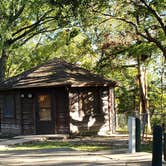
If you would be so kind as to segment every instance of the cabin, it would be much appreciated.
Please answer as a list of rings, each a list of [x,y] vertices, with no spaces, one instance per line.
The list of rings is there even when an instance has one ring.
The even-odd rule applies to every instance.
[[[24,135],[39,134],[65,134],[88,135],[90,134],[101,135],[109,134],[113,132],[115,128],[114,90],[116,82],[104,78],[78,66],[56,58],[22,73],[14,77],[12,77],[0,83],[0,132],[6,134]]]

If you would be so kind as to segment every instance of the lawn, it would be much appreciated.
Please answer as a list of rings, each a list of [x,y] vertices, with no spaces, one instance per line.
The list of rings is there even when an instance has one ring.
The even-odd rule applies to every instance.
[[[140,147],[141,152],[147,152],[151,153],[152,151],[152,141],[147,141],[149,142],[145,142],[141,144],[141,149]]]
[[[111,150],[111,147],[107,145],[99,144],[89,144],[78,142],[59,141],[58,141],[42,141],[44,142],[39,142],[29,143],[21,145],[16,145],[13,147],[8,149],[15,150],[28,150],[45,149],[52,149],[69,148],[75,150],[82,151],[86,151],[93,152],[103,150]],[[142,144],[141,145],[141,152],[152,152],[152,142],[147,142]]]
[[[78,139],[60,140],[55,140],[37,141],[33,142],[25,143],[21,145],[16,145],[8,148],[0,149],[1,151],[12,150],[31,150],[50,149],[66,149],[66,148],[75,150],[79,151],[83,151],[92,152],[104,150],[116,151],[126,149],[126,153],[128,148],[127,142],[129,141],[125,140],[119,140],[115,138],[113,139],[105,138],[101,137],[100,139],[100,137],[95,139],[94,138],[90,139],[91,138],[84,139],[86,138],[82,139],[83,138]],[[141,144],[141,152],[152,152],[152,143],[151,141],[147,141]]]
[[[8,149],[15,150],[28,150],[45,149],[50,149],[57,148],[55,149],[60,148],[58,149],[63,148],[69,148],[75,150],[83,151],[87,151],[91,152],[103,150],[109,150],[110,148],[110,147],[105,145],[101,145],[87,144],[79,142],[80,143],[76,142],[59,141],[42,141],[44,142],[39,142],[29,143],[21,145],[16,145],[13,147]]]

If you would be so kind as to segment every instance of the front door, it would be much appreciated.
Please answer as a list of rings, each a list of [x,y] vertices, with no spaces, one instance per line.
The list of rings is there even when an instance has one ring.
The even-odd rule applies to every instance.
[[[51,102],[51,98],[50,94],[46,93],[42,93],[44,94],[38,94],[37,97],[37,107],[36,124],[36,133],[39,134],[52,134],[53,132],[53,125],[54,127],[53,120]]]

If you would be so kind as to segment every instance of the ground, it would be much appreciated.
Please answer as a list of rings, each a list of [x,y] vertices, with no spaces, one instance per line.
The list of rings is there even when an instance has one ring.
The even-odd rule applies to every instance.
[[[108,150],[92,151],[81,151],[73,148],[73,146],[56,148],[52,147],[50,148],[41,146],[41,148],[37,149],[30,148],[29,151],[24,147],[24,150],[20,150],[14,147],[7,148],[1,149],[0,154],[0,165],[5,166],[30,166],[34,165],[49,166],[53,165],[58,166],[74,166],[78,165],[85,166],[104,166],[102,165],[109,166],[107,165],[116,166],[123,166],[121,165],[130,166],[150,166],[151,162],[152,154],[143,152],[131,154],[128,154],[128,149],[127,143],[129,138],[125,136],[115,136],[113,137],[83,137],[71,139],[63,140],[65,142],[67,141],[76,144],[89,144],[109,146]],[[24,141],[29,138],[25,138],[18,139],[10,139],[7,143],[20,142]],[[34,140],[38,136],[34,136],[32,137],[28,137]],[[3,141],[1,140],[0,144],[2,145]],[[53,143],[55,138],[52,139]],[[62,140],[56,140],[57,142]],[[22,146],[25,147],[27,146],[25,145]],[[165,163],[162,165],[165,166]]]
[[[128,156],[128,160],[125,160],[125,155],[118,156],[116,155],[112,155],[108,152],[96,152],[94,153],[90,152],[86,152],[74,151],[70,149],[43,149],[41,150],[20,151],[12,151],[0,152],[0,165],[9,166],[21,166],[19,165],[26,166],[38,165],[43,166],[54,166],[52,165],[61,166],[77,166],[75,165],[82,166],[101,166],[105,165],[106,166],[110,165],[113,166],[130,165],[134,166],[141,162],[140,166],[149,166],[151,165],[149,160],[151,156],[150,155],[150,154],[145,153],[138,155],[134,157]],[[141,158],[143,157],[144,156],[143,162]],[[140,160],[139,158],[140,155]],[[130,162],[129,160],[130,157]]]

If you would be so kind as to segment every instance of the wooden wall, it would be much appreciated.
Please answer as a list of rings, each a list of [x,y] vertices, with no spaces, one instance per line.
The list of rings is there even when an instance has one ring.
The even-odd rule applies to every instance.
[[[113,88],[105,87],[99,87],[77,88],[72,88],[68,89],[67,87],[61,87],[56,88],[47,88],[48,92],[52,95],[52,112],[54,129],[53,133],[66,134],[70,133],[75,134],[83,135],[94,134],[104,135],[109,134],[115,130],[115,121],[114,98],[114,93]],[[18,134],[36,134],[36,112],[37,107],[35,107],[36,103],[35,99],[35,95],[43,90],[40,88],[35,90],[31,90],[33,97],[28,99],[26,96],[26,91],[15,91],[9,93],[12,94],[13,94],[15,99],[15,118],[5,118],[1,115],[3,115],[3,96],[10,92],[0,93],[0,110],[1,117],[0,115],[1,130],[3,133]],[[22,92],[24,92],[24,99],[20,96]]]
[[[3,92],[3,93],[1,92],[0,98],[0,102],[1,118],[1,131],[2,133],[11,134],[21,134],[21,112],[20,101],[20,97],[18,92]],[[4,95],[8,95],[7,94],[13,95],[15,104],[15,108],[12,108],[15,110],[15,114],[14,118],[6,118],[3,116],[4,106]]]
[[[54,103],[55,107],[54,112],[55,110],[55,133],[62,134],[68,134],[69,132],[69,104],[68,93],[68,89],[64,87],[65,88],[57,88],[53,89],[56,91],[54,92],[55,98]]]
[[[31,134],[35,134],[34,116],[35,115],[34,112],[34,98],[27,98],[26,96],[23,98],[21,98],[21,111],[22,109],[21,116],[21,120],[22,130],[22,134],[26,135]],[[24,95],[26,95],[25,92]]]
[[[17,91],[0,92],[0,99],[1,121],[1,132],[5,134],[13,134],[17,135],[26,134],[32,134],[34,133],[34,129],[33,108],[33,99],[28,99],[26,96],[23,98],[22,99],[20,95],[23,93],[21,92],[17,90]],[[14,99],[14,106],[15,116],[11,118],[8,118],[4,117],[3,113],[4,109],[4,96],[7,95],[13,95]],[[22,94],[26,95],[25,93]]]
[[[70,129],[71,133],[75,134],[79,134],[83,135],[92,134],[105,135],[110,133],[112,129],[112,120],[113,116],[111,112],[109,111],[114,111],[114,107],[112,102],[111,104],[110,101],[113,101],[112,96],[113,91],[110,91],[109,87],[91,87],[87,88],[73,88],[71,89],[69,94],[70,108]]]

